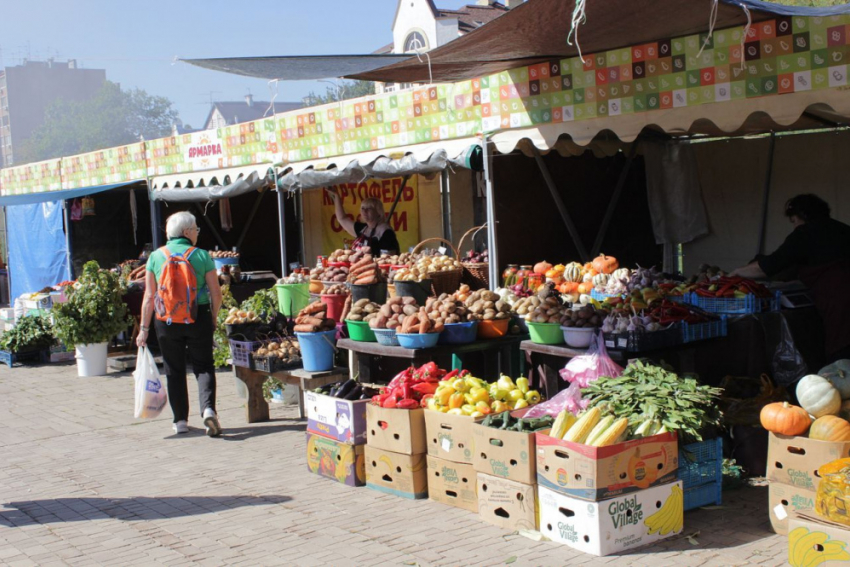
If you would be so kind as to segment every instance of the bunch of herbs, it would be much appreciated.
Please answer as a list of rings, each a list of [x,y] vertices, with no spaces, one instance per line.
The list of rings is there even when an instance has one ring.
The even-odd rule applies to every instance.
[[[55,342],[53,326],[49,318],[43,315],[34,315],[20,318],[15,327],[5,332],[0,339],[0,350],[15,353],[19,353],[46,349],[52,346]]]

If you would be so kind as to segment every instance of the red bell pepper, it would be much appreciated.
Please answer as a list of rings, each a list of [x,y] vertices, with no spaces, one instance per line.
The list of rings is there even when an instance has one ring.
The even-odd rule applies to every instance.
[[[389,396],[389,397],[385,399],[383,403],[381,404],[383,408],[396,408],[397,406],[397,401],[395,397],[393,396]]]
[[[435,396],[432,394],[428,394],[424,396],[423,396],[420,402],[420,407],[425,408],[427,407],[427,403],[429,399],[433,398]]]
[[[421,382],[423,383],[414,384],[411,389],[421,394],[433,394],[436,392],[438,385],[437,383],[429,382]]]
[[[406,410],[416,409],[420,407],[420,402],[413,399],[403,399],[398,401],[396,407],[400,409],[408,409]]]

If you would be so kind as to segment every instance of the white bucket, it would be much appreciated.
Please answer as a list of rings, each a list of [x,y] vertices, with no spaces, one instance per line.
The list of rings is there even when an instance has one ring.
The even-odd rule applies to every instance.
[[[103,343],[88,345],[78,345],[76,348],[76,359],[79,377],[103,376],[107,374],[107,359],[108,343]]]

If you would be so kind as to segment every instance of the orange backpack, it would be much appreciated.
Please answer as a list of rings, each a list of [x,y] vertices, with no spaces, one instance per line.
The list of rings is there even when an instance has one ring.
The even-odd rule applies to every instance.
[[[165,322],[170,325],[174,322],[189,324],[194,323],[197,317],[197,280],[194,269],[188,259],[197,250],[194,246],[189,248],[182,254],[171,254],[165,245],[159,250],[165,255],[166,261],[160,274],[155,301],[155,310],[158,320]]]

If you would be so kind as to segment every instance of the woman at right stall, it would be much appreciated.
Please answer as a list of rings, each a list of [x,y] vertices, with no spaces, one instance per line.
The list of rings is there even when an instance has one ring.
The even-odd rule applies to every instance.
[[[373,254],[379,255],[385,253],[394,255],[399,253],[399,244],[395,233],[387,221],[386,214],[382,202],[375,198],[369,198],[362,200],[360,208],[360,217],[363,222],[352,220],[346,213],[343,207],[342,198],[332,187],[327,189],[334,203],[336,217],[343,229],[356,239],[352,248],[360,246],[369,246]]]
[[[754,262],[733,271],[730,275],[752,278],[772,277],[790,268],[798,268],[798,279],[809,288],[824,325],[826,354],[829,362],[850,357],[850,226],[831,218],[829,204],[814,194],[800,194],[786,202],[785,213],[794,228],[779,248],[771,254],[758,256]]]

